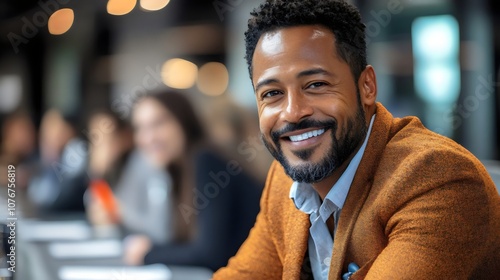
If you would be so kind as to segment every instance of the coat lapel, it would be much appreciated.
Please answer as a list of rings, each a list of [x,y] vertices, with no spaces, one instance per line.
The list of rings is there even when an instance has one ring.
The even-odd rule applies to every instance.
[[[343,272],[346,252],[348,247],[354,225],[367,197],[370,192],[374,173],[381,157],[387,142],[389,138],[389,134],[393,118],[391,114],[378,102],[377,107],[376,116],[368,143],[345,202],[339,219],[338,226],[334,240],[334,246],[330,268],[329,279],[340,279]]]
[[[296,209],[290,212],[292,213],[288,218],[288,223],[287,228],[291,230],[286,232],[286,254],[283,275],[283,279],[302,279],[301,275],[303,268],[304,260],[307,252],[309,232],[310,223],[309,216],[292,206]],[[307,272],[307,268],[304,268],[304,271]]]

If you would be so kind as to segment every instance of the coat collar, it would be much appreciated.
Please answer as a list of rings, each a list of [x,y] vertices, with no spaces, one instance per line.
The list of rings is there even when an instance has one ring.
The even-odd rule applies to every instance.
[[[368,141],[366,149],[355,176],[341,213],[334,241],[334,248],[330,268],[329,279],[341,279],[341,275],[345,260],[345,256],[354,225],[367,197],[371,189],[374,173],[390,137],[390,131],[393,118],[389,111],[379,103],[377,103],[376,113],[377,115],[373,125],[372,132]]]

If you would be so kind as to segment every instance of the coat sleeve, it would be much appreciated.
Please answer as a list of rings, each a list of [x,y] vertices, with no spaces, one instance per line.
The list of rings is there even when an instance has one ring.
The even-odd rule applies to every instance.
[[[381,279],[481,279],[485,278],[483,267],[491,267],[491,262],[498,261],[498,250],[493,254],[491,248],[498,247],[499,241],[498,232],[498,197],[486,178],[471,165],[469,171],[464,174],[458,174],[454,172],[455,179],[448,179],[441,181],[435,177],[437,184],[433,187],[422,187],[426,190],[410,197],[393,213],[385,227],[388,243],[385,249],[376,258],[366,275],[366,280]],[[361,279],[359,276],[352,279]],[[448,176],[443,173],[442,177]]]
[[[282,265],[272,235],[270,228],[270,221],[268,215],[268,204],[269,196],[273,174],[276,168],[276,162],[271,166],[261,200],[261,209],[255,224],[250,233],[248,238],[243,244],[236,255],[229,260],[227,267],[222,268],[213,275],[213,280],[238,280],[271,279],[281,279],[282,271]]]

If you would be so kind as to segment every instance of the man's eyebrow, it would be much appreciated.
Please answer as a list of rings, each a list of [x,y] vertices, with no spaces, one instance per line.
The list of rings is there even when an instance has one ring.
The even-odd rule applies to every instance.
[[[305,70],[297,74],[297,78],[319,74],[321,74],[329,76],[336,76],[330,72],[327,71],[321,68],[314,68],[312,69]]]
[[[321,68],[313,68],[306,70],[302,71],[297,74],[297,78],[314,75],[321,74],[333,77],[335,76],[334,74],[325,70]],[[274,83],[279,83],[279,80],[275,78],[268,78],[270,79],[265,79],[257,83],[255,89],[256,93],[261,87]]]
[[[257,84],[255,88],[256,93],[259,89],[260,88],[266,85],[273,84],[271,83],[276,83],[280,82],[278,80],[274,78],[269,78],[271,79],[266,79],[259,82]]]

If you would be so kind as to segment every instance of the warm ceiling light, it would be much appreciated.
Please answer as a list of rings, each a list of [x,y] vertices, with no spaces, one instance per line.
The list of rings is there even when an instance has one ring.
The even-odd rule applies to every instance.
[[[164,83],[168,86],[172,88],[179,89],[186,89],[190,88],[195,84],[197,76],[198,69],[196,65],[189,61],[182,59],[178,58],[174,58],[167,61],[162,67],[162,79]]]
[[[131,12],[134,8],[137,2],[137,0],[109,0],[107,6],[107,11],[109,14],[118,16],[127,14]]]
[[[217,62],[209,62],[202,66],[198,72],[198,76],[197,85],[199,90],[203,93],[210,96],[217,96],[223,94],[226,90],[228,86],[229,80],[229,74],[227,69],[225,65],[221,63]]]
[[[74,20],[74,13],[72,9],[67,8],[63,8],[54,12],[50,17],[48,21],[48,29],[50,34],[56,35],[60,35],[65,33],[70,29],[73,24]]]
[[[149,11],[157,11],[165,7],[170,1],[171,0],[140,0],[140,5],[142,9]]]

